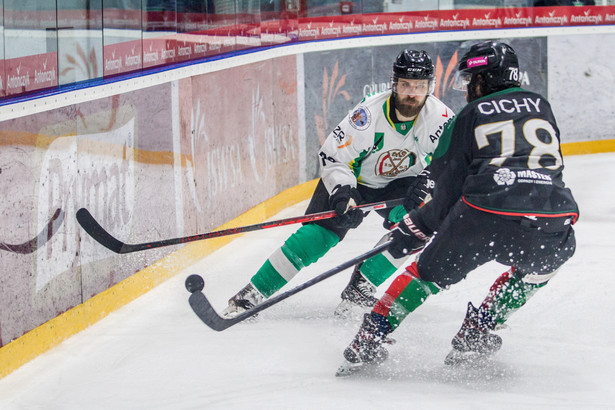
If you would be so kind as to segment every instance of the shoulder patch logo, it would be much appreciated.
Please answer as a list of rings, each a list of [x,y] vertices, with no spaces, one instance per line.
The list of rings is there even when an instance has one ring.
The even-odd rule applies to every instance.
[[[371,114],[369,110],[365,107],[360,107],[355,110],[349,118],[351,126],[358,130],[363,130],[368,128],[371,123]]]

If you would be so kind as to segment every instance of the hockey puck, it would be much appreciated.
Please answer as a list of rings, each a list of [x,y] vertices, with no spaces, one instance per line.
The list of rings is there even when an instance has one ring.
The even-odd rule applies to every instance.
[[[194,274],[188,277],[185,282],[185,286],[186,288],[190,293],[199,292],[204,289],[204,281],[203,279],[200,275]]]

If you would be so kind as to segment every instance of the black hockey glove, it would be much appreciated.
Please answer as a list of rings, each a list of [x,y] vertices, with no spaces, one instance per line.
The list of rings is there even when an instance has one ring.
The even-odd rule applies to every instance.
[[[392,242],[387,251],[396,259],[419,252],[421,250],[425,247],[430,238],[430,237],[422,232],[414,223],[411,219],[409,214],[406,214],[402,220],[398,224],[391,232]]]
[[[418,175],[417,175],[408,188],[403,205],[407,212],[409,212],[416,208],[420,207],[424,203],[427,196],[431,194],[434,184],[433,180],[429,179],[430,171],[425,169]]]
[[[337,215],[336,220],[341,227],[351,229],[358,227],[362,222],[364,215],[362,211],[358,209],[349,209],[352,207],[358,205],[361,201],[361,197],[357,189],[347,185],[337,185],[334,189],[329,199],[330,208],[336,211]]]

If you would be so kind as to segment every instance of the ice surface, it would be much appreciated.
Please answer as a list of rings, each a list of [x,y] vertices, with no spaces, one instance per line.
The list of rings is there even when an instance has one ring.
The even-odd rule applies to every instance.
[[[262,262],[297,226],[289,226],[249,233],[96,324],[0,380],[0,408],[6,410],[39,409],[75,410],[92,409],[363,409],[386,408],[437,409],[615,409],[613,385],[615,378],[615,278],[612,271],[615,264],[615,153],[582,156],[566,157],[565,181],[572,188],[582,210],[576,229],[578,247],[576,255],[561,270],[559,274],[508,321],[509,328],[500,332],[505,344],[492,361],[479,368],[448,369],[442,362],[450,348],[450,340],[460,326],[468,300],[479,304],[494,279],[505,269],[496,263],[483,266],[450,290],[432,297],[403,323],[394,334],[397,343],[390,348],[390,360],[375,370],[344,379],[333,377],[342,359],[342,352],[358,328],[359,320],[341,321],[332,316],[350,272],[343,272],[261,313],[255,323],[239,324],[219,333],[209,330],[191,311],[183,282],[189,274],[198,273],[205,277],[205,292],[220,312],[230,296],[245,284]],[[371,248],[383,233],[378,216],[370,215],[365,223],[319,262],[301,272],[288,286],[294,286]],[[306,203],[283,211],[276,219],[301,214]]]

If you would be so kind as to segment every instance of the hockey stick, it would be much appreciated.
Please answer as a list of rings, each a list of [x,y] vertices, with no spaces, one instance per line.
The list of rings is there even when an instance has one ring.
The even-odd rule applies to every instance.
[[[268,299],[262,303],[232,318],[225,318],[219,315],[214,309],[204,294],[201,292],[204,287],[204,282],[202,277],[198,275],[191,275],[186,280],[186,288],[191,294],[189,298],[189,303],[195,313],[207,326],[216,331],[222,331],[253,316],[262,311],[286,299],[291,296],[324,280],[342,271],[368,259],[382,252],[390,246],[391,242],[389,241],[375,247],[369,251],[325,272],[290,290]]]
[[[48,241],[49,241],[56,232],[63,221],[64,217],[64,212],[61,208],[57,208],[53,215],[46,225],[37,236],[21,244],[11,244],[0,242],[0,249],[19,254],[28,254],[36,251]]]
[[[86,232],[94,239],[102,245],[114,252],[119,254],[123,254],[156,248],[186,243],[205,239],[214,238],[236,234],[298,223],[302,223],[309,222],[331,218],[337,215],[335,211],[328,211],[273,221],[216,231],[184,237],[148,242],[133,244],[127,244],[117,239],[110,234],[98,223],[87,209],[81,207],[76,214],[76,219]],[[391,208],[403,204],[404,199],[391,200],[357,206],[355,209],[360,209],[363,211],[367,211]]]

